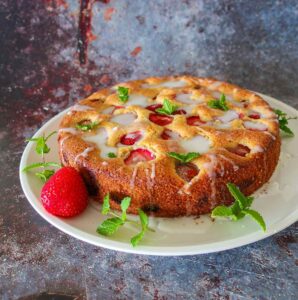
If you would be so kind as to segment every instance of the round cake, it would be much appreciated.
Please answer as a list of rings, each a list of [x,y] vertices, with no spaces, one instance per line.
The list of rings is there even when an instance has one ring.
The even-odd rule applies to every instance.
[[[109,192],[111,208],[120,209],[120,201],[127,196],[132,198],[128,213],[138,214],[138,208],[156,216],[169,217],[206,214],[219,205],[229,205],[234,201],[225,185],[230,182],[236,184],[245,195],[250,195],[269,180],[278,162],[280,151],[279,123],[273,109],[257,94],[232,84],[211,79],[185,76],[175,77],[154,77],[117,84],[110,88],[103,89],[80,101],[70,109],[61,122],[58,136],[60,157],[63,165],[72,166],[80,172],[86,182],[90,195],[101,202],[104,196]]]

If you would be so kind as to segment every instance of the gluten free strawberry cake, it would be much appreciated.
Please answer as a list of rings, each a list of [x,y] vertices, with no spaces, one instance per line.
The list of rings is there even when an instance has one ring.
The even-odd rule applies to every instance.
[[[236,184],[245,195],[250,195],[269,180],[278,162],[280,151],[279,125],[277,117],[268,103],[257,94],[232,84],[211,79],[186,76],[177,77],[154,77],[117,84],[111,88],[103,89],[80,101],[70,109],[61,122],[58,136],[60,157],[63,165],[75,167],[84,178],[90,195],[101,202],[105,194],[110,194],[112,208],[119,209],[121,200],[127,195],[132,198],[128,212],[135,214],[141,209],[150,214],[166,217],[207,214],[217,205],[229,205],[234,201],[226,186],[228,182]]]

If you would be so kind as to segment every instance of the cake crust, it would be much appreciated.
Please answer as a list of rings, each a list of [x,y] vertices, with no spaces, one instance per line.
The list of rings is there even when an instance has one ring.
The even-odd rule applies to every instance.
[[[280,151],[279,127],[277,117],[268,103],[257,94],[232,84],[209,78],[202,78],[187,76],[176,77],[154,77],[117,84],[113,87],[101,90],[80,101],[65,116],[61,122],[58,137],[60,158],[63,165],[72,166],[81,172],[91,195],[101,202],[105,194],[110,193],[112,209],[120,209],[119,203],[123,197],[128,196],[132,198],[128,213],[137,214],[140,208],[150,214],[165,217],[208,214],[216,205],[230,205],[233,200],[225,184],[231,182],[237,185],[245,195],[250,195],[269,180],[278,162]],[[200,152],[200,156],[185,165],[169,156],[167,152]],[[177,114],[161,115],[155,111],[153,105],[161,106],[166,98],[178,107]],[[229,111],[212,108],[208,105],[209,100],[219,99],[221,94],[225,95]],[[125,104],[120,101],[116,91],[119,86],[129,88],[129,99]],[[93,130],[85,131],[78,129],[78,124],[95,124]],[[108,157],[109,152],[115,153],[116,157]],[[161,126],[160,117],[165,121]]]

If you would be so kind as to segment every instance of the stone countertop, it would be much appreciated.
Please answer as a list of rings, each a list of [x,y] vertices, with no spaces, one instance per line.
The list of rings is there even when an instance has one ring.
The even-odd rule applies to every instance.
[[[298,253],[298,230],[297,223],[270,238],[247,246],[219,253],[184,257],[160,257],[131,255],[95,247],[75,239],[57,230],[41,218],[30,206],[21,189],[18,176],[19,161],[25,145],[23,140],[30,136],[50,118],[82,97],[101,87],[117,82],[146,76],[184,73],[201,76],[211,76],[226,80],[275,97],[297,108],[298,56],[298,2],[294,0],[267,1],[198,0],[145,1],[141,0],[128,1],[108,0],[97,1],[57,0],[32,1],[22,0],[1,0],[0,5],[1,44],[0,49],[0,80],[1,84],[0,121],[0,190],[0,299],[233,299],[298,299],[297,257]],[[63,297],[46,296],[46,293],[71,295]]]

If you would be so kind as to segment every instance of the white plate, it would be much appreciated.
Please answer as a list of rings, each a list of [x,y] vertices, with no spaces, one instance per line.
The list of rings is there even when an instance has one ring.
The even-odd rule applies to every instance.
[[[187,217],[170,219],[160,218],[150,218],[150,224],[157,232],[147,234],[139,247],[133,248],[129,243],[131,236],[137,233],[138,229],[125,225],[111,238],[100,236],[96,233],[96,228],[104,219],[99,210],[99,206],[94,203],[90,204],[83,214],[77,217],[69,219],[58,218],[46,212],[39,199],[42,183],[33,173],[20,173],[21,186],[32,207],[47,221],[62,231],[83,241],[99,246],[111,249],[132,253],[152,255],[186,255],[208,253],[230,249],[251,243],[265,238],[285,228],[298,220],[298,187],[297,183],[298,173],[298,121],[290,121],[290,126],[297,135],[293,138],[283,138],[281,157],[276,170],[269,182],[255,194],[256,198],[252,207],[262,213],[267,225],[267,230],[264,234],[252,219],[247,217],[238,222],[222,221],[212,222],[208,216],[203,216],[197,219]],[[34,144],[29,142],[23,154],[20,165],[20,170],[27,165],[41,160],[34,151]],[[59,123],[66,111],[64,111],[47,122],[34,136],[40,136],[44,133],[49,133],[58,129]],[[279,108],[292,116],[298,115],[295,109],[268,96],[261,95],[274,107]],[[51,150],[47,157],[48,161],[59,161],[58,152],[58,145],[54,136],[49,142]]]

